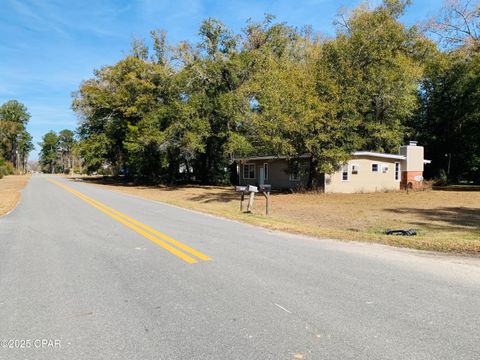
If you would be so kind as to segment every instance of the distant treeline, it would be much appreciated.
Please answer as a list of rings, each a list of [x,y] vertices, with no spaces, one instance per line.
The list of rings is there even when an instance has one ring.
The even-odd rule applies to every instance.
[[[10,100],[0,106],[0,178],[6,175],[25,172],[27,168],[28,154],[33,150],[34,146],[32,142],[32,136],[27,132],[26,127],[30,117],[26,107],[16,100]]]
[[[300,29],[276,21],[273,16],[266,16],[262,22],[247,22],[241,34],[234,34],[218,20],[206,18],[199,30],[200,41],[195,44],[182,42],[173,47],[167,44],[165,32],[152,31],[150,41],[134,40],[130,54],[117,63],[97,70],[94,77],[82,83],[73,100],[73,108],[80,118],[77,149],[84,171],[127,175],[139,181],[160,182],[198,181],[204,183],[227,183],[232,181],[229,171],[236,157],[252,154],[286,155],[294,166],[299,155],[311,153],[311,187],[318,172],[332,172],[356,150],[396,152],[400,144],[408,139],[417,139],[426,149],[426,157],[432,160],[427,175],[450,181],[478,181],[480,177],[480,101],[479,6],[470,2],[454,2],[444,7],[439,17],[421,26],[407,27],[398,20],[407,9],[409,1],[385,0],[375,8],[362,6],[340,15],[336,21],[337,33],[331,38],[319,36],[308,27]]]
[[[79,144],[75,137],[75,133],[67,128],[57,133],[51,130],[42,137],[42,142],[39,144],[41,148],[39,156],[39,163],[43,172],[54,173],[59,173],[82,172],[81,163],[82,163],[78,158]]]

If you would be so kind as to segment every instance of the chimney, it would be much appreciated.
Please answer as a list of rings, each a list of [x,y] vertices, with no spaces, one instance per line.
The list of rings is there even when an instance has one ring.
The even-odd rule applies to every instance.
[[[418,141],[409,141],[409,144],[401,146],[399,151],[400,155],[404,155],[406,159],[401,161],[402,180],[401,182],[403,186],[411,182],[413,186],[419,186],[420,182],[415,180],[423,176],[424,164],[424,150],[423,146],[418,146]]]

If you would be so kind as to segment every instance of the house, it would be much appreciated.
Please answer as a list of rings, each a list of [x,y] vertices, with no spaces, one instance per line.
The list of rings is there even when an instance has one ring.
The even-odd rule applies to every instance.
[[[390,154],[365,151],[358,151],[353,153],[350,160],[344,164],[335,172],[331,174],[319,174],[317,181],[325,192],[334,193],[374,192],[379,191],[394,191],[407,187],[416,188],[422,186],[424,165],[431,162],[424,159],[424,148],[418,145],[414,140],[407,145],[401,146],[398,154]],[[237,159],[238,166],[239,185],[257,185],[270,184],[275,190],[306,188],[308,183],[310,160],[309,154],[298,157],[296,170],[292,170],[286,157],[264,156],[249,157]]]

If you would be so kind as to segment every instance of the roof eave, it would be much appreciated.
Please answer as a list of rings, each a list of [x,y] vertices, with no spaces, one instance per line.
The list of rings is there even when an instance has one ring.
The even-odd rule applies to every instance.
[[[402,155],[394,154],[389,154],[379,153],[367,151],[358,151],[351,154],[354,156],[366,156],[375,157],[392,159],[401,160],[406,160],[406,157]]]

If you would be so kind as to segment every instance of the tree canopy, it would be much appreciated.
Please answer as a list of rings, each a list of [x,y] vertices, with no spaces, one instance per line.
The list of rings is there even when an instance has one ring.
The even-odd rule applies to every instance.
[[[411,2],[407,0],[385,0],[373,9],[365,5],[339,15],[336,36],[328,38],[316,34],[308,27],[299,29],[277,21],[269,14],[260,22],[248,21],[242,32],[236,35],[217,19],[207,19],[200,25],[198,44],[182,42],[174,46],[167,44],[165,31],[154,30],[149,41],[134,39],[130,54],[118,62],[95,71],[94,77],[83,82],[73,98],[73,108],[80,118],[78,152],[87,171],[128,175],[140,181],[166,182],[197,181],[204,183],[226,183],[230,181],[229,170],[236,157],[251,154],[285,156],[293,162],[305,153],[311,156],[310,175],[312,187],[316,173],[335,171],[356,150],[395,152],[406,138],[416,136],[427,145],[427,154],[436,153],[448,143],[456,164],[451,166],[458,180],[474,177],[479,156],[475,140],[478,133],[478,53],[476,45],[478,26],[478,7],[464,6],[466,20],[460,28],[458,16],[444,17],[455,5],[447,4],[441,15],[430,22],[429,29],[437,35],[430,38],[416,26],[406,26],[399,20]],[[458,30],[454,45],[442,48],[442,38],[453,39],[452,29]],[[437,176],[444,162],[435,159],[432,175]],[[466,138],[465,145],[452,145],[455,135]]]
[[[29,153],[34,149],[31,135],[27,132],[26,127],[30,119],[30,115],[25,105],[15,100],[10,100],[0,106],[0,158],[3,164],[6,160],[18,171],[25,171]]]
[[[78,155],[78,143],[74,132],[68,129],[63,129],[58,134],[52,130],[48,132],[42,137],[42,141],[39,144],[40,148],[39,161],[42,171],[49,173],[69,173],[74,167],[74,163]],[[77,158],[77,167],[80,163]]]

